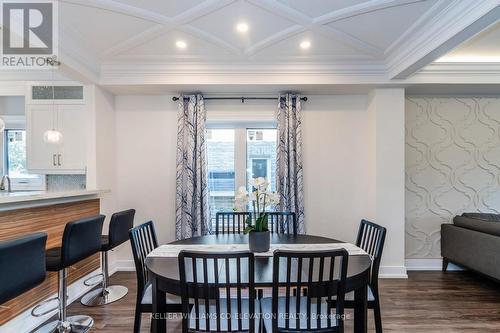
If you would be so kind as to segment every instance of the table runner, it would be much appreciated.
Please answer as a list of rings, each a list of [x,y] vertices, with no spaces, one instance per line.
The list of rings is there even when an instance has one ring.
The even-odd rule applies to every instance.
[[[197,244],[187,245],[167,244],[160,246],[151,252],[147,257],[178,257],[179,252],[182,250],[194,251],[217,252],[242,251],[249,250],[249,244]],[[270,244],[270,251],[259,253],[254,253],[255,256],[268,257],[273,256],[273,252],[278,249],[282,250],[303,251],[316,251],[333,250],[343,248],[347,250],[350,255],[367,255],[367,253],[362,249],[350,243],[319,243],[317,244]]]

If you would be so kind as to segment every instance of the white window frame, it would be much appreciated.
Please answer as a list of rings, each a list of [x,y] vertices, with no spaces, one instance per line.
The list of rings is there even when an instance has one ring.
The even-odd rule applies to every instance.
[[[235,191],[242,186],[247,187],[247,163],[247,147],[246,143],[247,137],[247,129],[276,129],[277,127],[276,121],[272,120],[257,121],[251,120],[234,121],[232,120],[223,120],[220,119],[212,121],[207,120],[206,125],[206,129],[235,129],[235,149],[234,153],[235,157]]]
[[[45,175],[32,175],[35,177],[15,177],[9,175],[11,183],[11,189],[14,191],[45,191],[47,187],[46,183],[46,179]],[[7,165],[7,143],[6,141],[7,131],[12,130],[21,130],[26,131],[23,120],[20,119],[20,117],[14,116],[7,117],[3,117],[6,121],[6,126],[5,131],[1,133],[2,155],[1,153],[2,161],[2,168],[3,174],[8,174]]]

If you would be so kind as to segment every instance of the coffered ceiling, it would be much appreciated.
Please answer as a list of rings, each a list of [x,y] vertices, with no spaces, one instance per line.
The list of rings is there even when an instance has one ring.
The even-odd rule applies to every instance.
[[[405,79],[455,47],[498,21],[500,0],[232,0],[59,0],[60,47],[61,59],[76,72],[102,83],[119,84],[124,80],[160,84],[165,76],[184,76],[206,73],[223,75],[230,72],[271,74],[289,70],[294,74],[323,74],[358,75],[368,82],[375,80]],[[235,26],[244,22],[249,29],[241,33]],[[307,41],[310,46],[304,49],[299,45]],[[185,43],[183,48],[178,47],[178,42]],[[498,40],[500,33],[492,38]]]
[[[329,60],[384,60],[389,52],[422,23],[439,13],[447,1],[431,0],[380,1],[350,0],[206,0],[159,0],[73,1],[67,0],[60,3],[61,31],[68,31],[65,37],[76,41],[101,61],[112,61],[129,59],[140,60],[224,61],[228,60],[247,61],[280,61],[297,60],[306,61]],[[238,32],[235,26],[241,22],[247,23],[249,30],[245,33]],[[181,50],[176,47],[175,40],[184,40],[187,47]],[[306,51],[298,46],[305,39],[312,44]]]

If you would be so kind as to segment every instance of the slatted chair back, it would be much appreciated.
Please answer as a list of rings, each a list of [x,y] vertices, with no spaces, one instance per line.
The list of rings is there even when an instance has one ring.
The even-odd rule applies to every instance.
[[[183,315],[183,332],[199,331],[236,332],[255,332],[255,297],[254,274],[254,255],[249,252],[241,252],[219,253],[181,251],[179,255],[179,266]]]
[[[382,254],[385,241],[386,232],[386,228],[372,222],[363,219],[360,223],[360,225],[356,242],[356,245],[366,251],[372,257],[372,262],[370,282],[370,286],[378,292],[378,276]]]
[[[142,295],[147,282],[148,282],[148,272],[145,263],[146,258],[148,254],[158,247],[158,243],[154,225],[152,221],[149,221],[145,223],[130,229],[129,235],[136,271],[138,287],[138,295]]]
[[[343,321],[348,259],[348,252],[344,249],[310,252],[284,251],[278,250],[274,252],[273,264],[272,319],[272,332],[276,333],[283,332],[343,332],[344,325]],[[293,293],[295,287],[298,291],[302,288],[307,288],[307,293],[304,297]],[[332,314],[330,304],[336,298],[335,314]]]
[[[297,227],[296,214],[293,212],[267,212],[268,218],[268,226],[271,233],[297,235]]]
[[[216,212],[216,224],[215,233],[216,235],[231,234],[243,234],[245,228],[247,223],[247,219],[251,216],[251,212]]]
[[[247,224],[247,219],[252,216],[252,212],[218,212],[216,215],[216,234],[243,234],[245,228]],[[271,233],[297,235],[297,227],[296,214],[293,212],[268,212],[268,226]]]

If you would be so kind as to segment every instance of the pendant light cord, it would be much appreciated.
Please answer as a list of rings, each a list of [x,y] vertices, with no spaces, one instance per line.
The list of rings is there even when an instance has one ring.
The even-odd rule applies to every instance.
[[[58,121],[58,115],[55,109],[55,81],[54,76],[55,68],[54,70],[55,63],[51,63],[52,69],[51,73],[52,85],[52,100],[53,118],[53,130],[56,130],[56,126],[55,126]],[[54,116],[55,113],[55,118]]]

